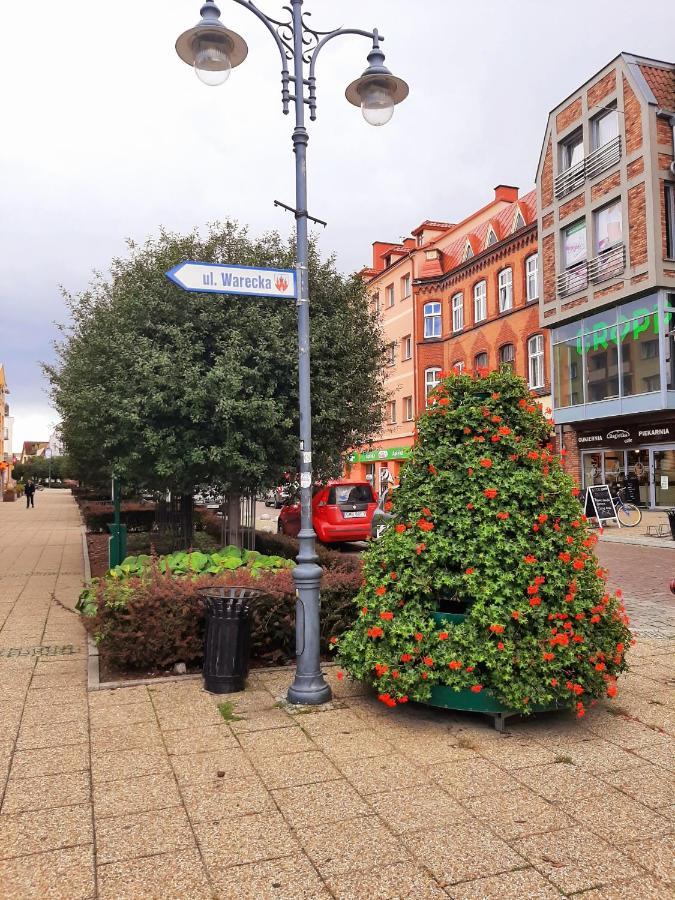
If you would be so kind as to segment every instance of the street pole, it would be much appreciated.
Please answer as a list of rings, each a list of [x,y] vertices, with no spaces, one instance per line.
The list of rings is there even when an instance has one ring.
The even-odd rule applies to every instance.
[[[296,587],[296,672],[287,695],[289,702],[308,705],[325,704],[331,697],[331,689],[324,679],[320,665],[320,585],[322,572],[316,552],[316,538],[312,521],[312,460],[308,246],[308,220],[321,221],[308,214],[306,161],[309,136],[305,124],[305,104],[309,108],[311,121],[316,118],[316,82],[315,67],[318,54],[328,41],[343,35],[358,35],[372,40],[366,71],[345,90],[348,102],[361,107],[365,120],[374,125],[383,125],[391,118],[395,105],[407,97],[408,85],[385,68],[379,32],[340,28],[325,32],[314,30],[303,17],[303,0],[291,0],[290,21],[280,21],[262,13],[252,0],[232,0],[253,14],[263,23],[275,41],[281,57],[282,111],[288,115],[291,101],[295,109],[295,126],[291,137],[295,157],[296,195],[295,215],[296,225],[296,242],[299,408],[299,456],[301,523],[297,564],[292,573]],[[213,86],[226,82],[232,68],[241,64],[247,56],[248,48],[243,38],[220,23],[220,11],[213,0],[204,0],[200,11],[202,19],[196,26],[179,35],[175,49],[183,61],[193,66],[198,77],[206,84]],[[293,63],[292,75],[288,64],[291,59]]]

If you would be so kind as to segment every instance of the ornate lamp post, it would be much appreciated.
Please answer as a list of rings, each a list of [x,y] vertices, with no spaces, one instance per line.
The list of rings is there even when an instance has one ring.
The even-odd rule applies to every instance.
[[[341,28],[322,33],[310,27],[302,10],[303,0],[290,0],[289,20],[281,21],[267,16],[250,0],[232,0],[252,13],[265,25],[275,42],[281,58],[281,99],[284,114],[289,114],[291,101],[295,110],[295,125],[292,136],[296,173],[296,250],[297,255],[299,368],[301,523],[298,564],[293,573],[297,591],[296,622],[296,673],[288,694],[289,702],[314,705],[330,700],[331,691],[321,672],[319,650],[319,618],[321,569],[317,564],[311,506],[312,496],[311,402],[310,391],[308,249],[308,215],[307,206],[306,154],[309,137],[305,124],[305,105],[309,107],[311,121],[316,119],[316,61],[321,50],[331,39],[344,35],[359,35],[372,41],[367,70],[346,89],[347,101],[361,108],[365,120],[375,126],[383,125],[391,119],[395,106],[408,96],[408,85],[385,68],[380,42],[384,39],[376,31]],[[201,8],[201,21],[178,38],[176,48],[179,57],[194,68],[197,75],[206,85],[215,86],[225,82],[233,69],[245,60],[248,50],[245,40],[222,24],[219,9],[213,0],[205,0]]]

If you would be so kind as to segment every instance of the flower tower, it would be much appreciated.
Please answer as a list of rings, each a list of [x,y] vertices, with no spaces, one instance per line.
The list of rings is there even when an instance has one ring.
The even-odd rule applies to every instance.
[[[597,537],[589,531],[574,481],[564,473],[552,443],[552,426],[520,377],[506,370],[485,374],[453,374],[443,378],[418,422],[418,438],[400,484],[391,500],[392,523],[365,555],[363,584],[357,599],[359,614],[354,625],[337,642],[339,663],[354,677],[372,684],[389,707],[412,700],[428,702],[435,687],[446,686],[463,695],[485,691],[509,711],[528,712],[538,708],[569,707],[582,717],[596,698],[615,695],[617,675],[626,668],[625,654],[632,638],[619,596],[609,596],[594,550]]]

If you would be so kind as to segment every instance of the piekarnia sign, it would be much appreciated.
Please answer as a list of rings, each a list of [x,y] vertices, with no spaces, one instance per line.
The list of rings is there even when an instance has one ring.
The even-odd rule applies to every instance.
[[[278,269],[260,268],[228,264],[203,263],[192,261],[184,261],[166,272],[166,276],[182,289],[191,292],[214,293],[292,299],[296,298],[296,271],[291,269]]]

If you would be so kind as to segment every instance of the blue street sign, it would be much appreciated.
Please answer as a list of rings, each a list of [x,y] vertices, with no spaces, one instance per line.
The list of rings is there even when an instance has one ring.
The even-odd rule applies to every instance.
[[[230,264],[220,264],[186,261],[174,267],[165,273],[167,277],[182,289],[191,292],[214,293],[292,299],[296,298],[296,272],[292,269],[277,269],[253,267]]]

